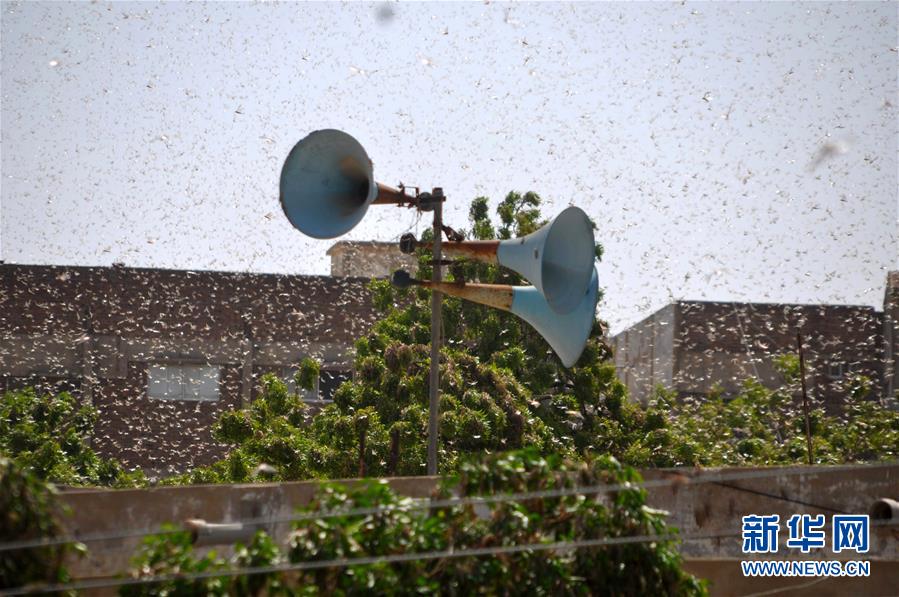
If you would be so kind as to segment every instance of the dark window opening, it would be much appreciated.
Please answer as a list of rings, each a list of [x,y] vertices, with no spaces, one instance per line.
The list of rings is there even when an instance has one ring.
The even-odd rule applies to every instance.
[[[344,382],[352,379],[352,372],[347,370],[322,370],[320,375],[319,392],[319,397],[324,400],[333,400],[334,394],[339,386]]]

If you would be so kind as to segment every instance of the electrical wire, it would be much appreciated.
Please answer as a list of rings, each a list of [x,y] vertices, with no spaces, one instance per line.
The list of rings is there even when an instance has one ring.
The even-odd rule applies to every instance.
[[[265,574],[367,565],[397,563],[445,558],[478,557],[534,551],[566,550],[675,540],[682,542],[743,536],[742,533],[731,532],[727,533],[714,532],[683,535],[674,532],[667,534],[646,535],[541,543],[519,544],[482,548],[438,550],[379,556],[362,556],[355,558],[342,558],[254,567],[242,567],[185,574],[171,574],[129,578],[112,578],[77,581],[63,584],[18,587],[10,589],[0,590],[0,596],[106,588],[177,581],[185,581]],[[876,527],[893,524],[892,521],[879,521],[871,525]],[[812,581],[808,586],[821,582],[829,577]],[[765,591],[757,595],[771,594]],[[771,593],[781,592],[778,588]],[[799,588],[795,586],[786,588]]]
[[[269,516],[240,519],[223,522],[248,525],[289,523],[337,517],[368,516],[397,511],[434,509],[458,506],[472,506],[503,502],[591,495],[634,489],[657,489],[676,485],[681,487],[711,483],[718,484],[735,481],[768,478],[774,476],[816,475],[863,469],[873,470],[898,466],[899,460],[890,462],[861,465],[843,465],[827,467],[807,465],[788,469],[768,469],[706,475],[700,478],[690,477],[679,471],[662,471],[674,478],[648,480],[635,483],[631,482],[486,495],[437,499],[419,498],[411,503],[389,506],[378,506],[297,513],[287,516]],[[65,536],[0,543],[0,552],[75,543],[82,543],[158,535],[174,534],[184,531],[155,527],[80,536]],[[803,506],[826,510],[830,508],[778,496],[782,500]],[[758,493],[753,489],[727,485],[729,489]]]
[[[408,233],[415,229],[415,237],[418,238],[418,228],[421,218],[422,211],[416,208],[413,218],[411,218],[411,223],[403,231],[391,238],[391,242],[398,242],[404,234]]]
[[[723,482],[714,483],[719,486],[770,499],[794,504],[802,506],[830,512],[838,514],[849,514],[844,510],[822,505],[802,500],[798,500],[768,492],[733,485]]]
[[[342,568],[352,566],[398,563],[446,558],[477,557],[535,551],[565,550],[677,540],[683,541],[740,536],[740,533],[701,533],[682,536],[673,533],[664,535],[646,535],[541,543],[519,544],[458,550],[439,550],[379,556],[368,556],[353,558],[344,558],[255,567],[248,567],[183,574],[172,574],[134,578],[96,579],[36,587],[19,587],[0,591],[0,595],[21,595],[36,592],[56,592],[105,588],[176,581],[187,581],[214,578],[312,570],[326,568]]]

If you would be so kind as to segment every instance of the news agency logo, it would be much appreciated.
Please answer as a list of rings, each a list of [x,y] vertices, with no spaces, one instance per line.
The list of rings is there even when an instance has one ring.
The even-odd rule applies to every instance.
[[[833,540],[832,549],[836,554],[844,550],[851,550],[860,553],[867,553],[869,550],[869,515],[835,515],[833,518]]]
[[[840,561],[817,562],[801,561],[770,562],[754,561],[743,561],[742,565],[744,576],[868,576],[870,569],[870,562]],[[869,515],[833,515],[830,527],[831,548],[834,553],[853,552],[860,554],[869,553]],[[742,517],[742,553],[747,554],[762,554],[777,553],[779,548],[780,515],[751,515]],[[804,555],[826,547],[826,515],[794,514],[786,521],[787,537],[785,544],[788,549],[800,550]]]
[[[799,549],[804,553],[808,553],[813,549],[820,549],[825,547],[825,534],[824,530],[825,522],[825,516],[822,514],[815,517],[808,515],[795,515],[791,516],[787,523],[789,530],[789,537],[786,543],[787,547],[795,549]]]
[[[776,553],[778,548],[779,520],[779,515],[760,516],[756,514],[742,517],[743,553],[755,554],[760,553]]]

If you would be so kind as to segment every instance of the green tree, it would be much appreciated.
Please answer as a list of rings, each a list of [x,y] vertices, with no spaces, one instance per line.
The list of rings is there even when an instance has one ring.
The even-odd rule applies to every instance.
[[[0,543],[51,538],[62,533],[56,516],[60,511],[56,502],[54,488],[7,458],[0,457]],[[70,580],[64,561],[66,554],[83,551],[81,544],[65,544],[34,547],[4,552],[0,558],[0,589],[18,588],[31,583],[61,583]]]
[[[164,595],[176,597],[242,595],[267,595],[294,594],[285,590],[284,578],[279,573],[265,573],[250,575],[217,575],[228,570],[275,566],[283,562],[285,558],[278,547],[267,534],[261,531],[255,535],[248,545],[236,544],[232,556],[228,559],[220,557],[213,549],[200,554],[194,549],[191,534],[170,525],[164,528],[165,533],[146,537],[139,551],[133,559],[129,577],[135,580],[149,577],[180,576],[175,580],[122,585],[118,590],[121,595],[131,597],[155,595]]]
[[[88,405],[81,405],[75,397],[65,391],[56,395],[36,393],[31,387],[23,390],[5,392],[0,403],[0,456],[7,456],[19,467],[29,471],[40,479],[66,485],[133,486],[143,484],[143,475],[139,472],[127,472],[115,459],[102,459],[89,447],[88,440],[97,416],[96,411]]]
[[[739,395],[727,399],[718,393],[701,400],[677,401],[673,393],[659,388],[646,411],[658,424],[658,429],[644,436],[633,435],[622,459],[636,466],[731,466],[776,465],[808,462],[804,415],[797,392],[798,376],[793,356],[788,355],[774,360],[786,383],[778,388],[767,388],[754,378],[745,380]],[[842,413],[830,416],[813,398],[809,418],[815,463],[834,464],[895,459],[899,454],[899,411],[870,397],[871,381],[861,376],[856,376],[849,380]]]

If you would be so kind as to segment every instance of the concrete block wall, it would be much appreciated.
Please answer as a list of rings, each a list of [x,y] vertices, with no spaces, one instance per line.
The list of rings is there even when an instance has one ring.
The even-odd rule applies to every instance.
[[[621,380],[627,387],[631,398],[645,403],[650,399],[653,389],[658,385],[672,387],[674,370],[674,334],[677,327],[677,313],[676,304],[667,306],[612,338],[616,370]]]
[[[353,344],[377,318],[367,288],[368,279],[185,271],[119,267],[67,267],[0,264],[0,391],[34,385],[48,391],[69,390],[97,408],[100,414],[93,443],[102,456],[120,458],[127,466],[144,468],[151,474],[165,474],[212,462],[225,453],[211,438],[211,425],[222,411],[250,402],[258,384],[258,370],[280,371],[309,356],[319,359],[325,368],[345,372],[352,369]],[[147,372],[150,364],[210,364],[219,368],[219,400],[212,402],[149,399],[147,395]]]
[[[692,302],[678,302],[678,329],[675,335],[675,387],[681,395],[707,395],[717,384],[727,396],[737,394],[746,378],[758,378],[766,387],[776,388],[784,383],[774,364],[775,358],[783,353],[797,354],[796,331],[802,332],[807,375],[806,381],[811,396],[821,401],[830,412],[838,412],[846,393],[850,373],[864,374],[873,381],[875,397],[882,395],[883,355],[882,314],[870,307],[835,305],[787,305],[783,304]],[[831,365],[839,365],[844,370],[841,376],[832,375]]]
[[[835,305],[801,305],[679,301],[669,305],[613,337],[616,369],[632,398],[646,402],[657,384],[673,389],[681,396],[705,397],[718,387],[726,397],[738,394],[745,379],[754,377],[770,388],[780,387],[784,381],[775,367],[775,357],[785,353],[797,354],[796,331],[802,331],[808,383],[811,394],[833,412],[839,412],[851,373],[860,373],[872,379],[874,397],[885,395],[886,380],[884,364],[886,317],[871,307]],[[841,368],[842,375],[833,375],[833,368]]]
[[[417,268],[417,261],[415,257],[400,252],[398,243],[367,241],[339,241],[326,251],[331,259],[331,276],[354,276],[370,278],[389,278],[396,269],[404,269],[414,275]]]
[[[816,585],[815,595],[839,595],[849,587],[858,595],[891,595],[899,580],[899,532],[895,525],[872,527],[870,553],[861,556],[851,553],[833,554],[829,548],[808,553],[786,548],[786,521],[793,513],[824,514],[829,526],[833,513],[866,514],[875,500],[884,497],[899,499],[899,463],[872,467],[788,467],[721,469],[652,469],[640,471],[646,480],[672,481],[669,485],[648,488],[648,506],[668,512],[668,522],[686,536],[705,534],[717,537],[684,541],[680,548],[686,559],[687,569],[713,581],[712,594],[741,595],[796,584],[796,579],[755,579],[742,577],[738,561],[760,556],[744,556],[741,551],[741,517],[750,514],[779,514],[781,519],[780,550],[767,559],[862,559],[872,561],[872,575],[865,579],[830,579]],[[63,519],[66,532],[75,535],[118,534],[131,529],[153,529],[164,523],[179,524],[186,519],[200,518],[210,522],[233,522],[251,518],[279,520],[291,516],[297,508],[308,504],[317,491],[317,482],[268,484],[169,487],[129,490],[99,490],[81,489],[64,491],[60,497],[71,513]],[[98,578],[115,576],[125,571],[139,545],[140,537],[117,537],[89,543],[88,557],[70,561],[75,578]],[[438,481],[435,477],[411,477],[386,480],[397,493],[415,498],[429,498]],[[261,525],[283,545],[292,527],[288,521]],[[765,475],[759,478],[706,481],[744,473]],[[220,545],[215,550],[227,553]]]

